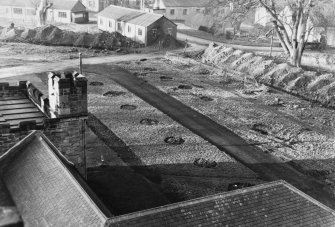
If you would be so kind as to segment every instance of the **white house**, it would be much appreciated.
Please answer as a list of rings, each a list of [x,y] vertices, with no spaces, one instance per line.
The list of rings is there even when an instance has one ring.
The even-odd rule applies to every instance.
[[[263,26],[265,26],[269,24],[273,19],[271,15],[267,12],[265,8],[261,7],[260,7],[256,9],[255,18],[255,24],[259,24]],[[292,22],[292,14],[293,16],[291,9],[287,6],[279,13],[279,17],[284,23],[285,28],[289,36],[289,38],[292,34],[292,30],[291,26]],[[309,18],[308,22],[307,23],[308,27],[312,28],[310,34],[308,38],[308,42],[312,42],[321,40],[320,39],[321,29],[318,27],[313,25],[313,21]]]
[[[52,7],[47,10],[47,19],[48,23],[72,23],[70,22],[79,23],[88,22],[88,13],[85,6],[78,0],[69,0],[65,1],[59,0],[51,0],[48,2],[52,3]],[[31,0],[18,0],[12,1],[4,0],[0,0],[0,18],[2,17],[11,19],[13,22],[18,21],[26,23],[30,23],[34,24],[37,20],[36,11],[40,1],[38,0],[35,1]]]
[[[128,37],[135,41],[146,45],[150,45],[154,43],[160,36],[165,35],[170,35],[176,38],[177,29],[177,25],[162,15],[158,14],[148,13],[138,10],[117,6],[112,5],[101,11],[98,15],[98,27],[100,30],[112,32],[118,32],[123,35]]]
[[[272,20],[272,16],[268,13],[264,7],[257,7],[255,11],[255,24],[258,24],[264,26],[268,25]]]
[[[146,11],[150,12],[164,15],[166,17],[171,20],[176,21],[184,22],[187,18],[190,15],[198,13],[203,13],[208,5],[210,1],[208,0],[155,0],[152,6],[146,9]]]

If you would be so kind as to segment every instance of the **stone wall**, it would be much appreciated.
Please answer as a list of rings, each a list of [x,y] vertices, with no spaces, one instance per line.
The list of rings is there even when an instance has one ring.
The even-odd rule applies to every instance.
[[[49,78],[49,98],[45,95],[31,83],[26,81],[19,82],[17,86],[11,86],[7,83],[0,83],[0,97],[27,96],[46,116],[43,127],[41,128],[36,128],[36,122],[21,122],[19,129],[15,130],[11,129],[9,124],[4,124],[0,125],[0,155],[12,147],[27,135],[30,130],[41,129],[46,135],[70,162],[74,164],[82,176],[86,177],[85,137],[85,128],[87,116],[87,78],[75,72],[73,73],[50,73]]]
[[[86,118],[58,118],[54,119],[46,119],[43,132],[49,139],[60,151],[69,161],[73,163],[82,176],[86,177],[86,168],[85,145],[85,132]]]
[[[10,86],[9,83],[0,83],[0,97],[13,97],[22,95],[22,92],[26,91],[26,81],[22,81],[18,82],[18,85],[14,86]]]

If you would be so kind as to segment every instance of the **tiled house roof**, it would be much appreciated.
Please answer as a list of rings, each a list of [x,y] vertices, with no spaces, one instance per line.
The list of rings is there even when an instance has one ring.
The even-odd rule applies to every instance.
[[[114,218],[108,221],[110,226],[158,226],[222,226],[257,226],[261,227],[266,226],[335,226],[335,212],[329,208],[318,202],[292,186],[282,181],[278,181],[249,188],[216,195],[171,205],[123,216]]]
[[[66,161],[58,150],[39,132],[34,132],[27,137],[16,146],[0,157],[0,164],[2,171],[2,178],[24,221],[25,225],[30,226],[101,226],[106,222],[106,216],[112,216],[109,212],[89,189],[79,175],[73,168],[72,164]]]

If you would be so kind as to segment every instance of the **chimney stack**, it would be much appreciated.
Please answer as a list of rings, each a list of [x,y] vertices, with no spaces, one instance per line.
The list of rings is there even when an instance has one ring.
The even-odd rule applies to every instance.
[[[48,88],[49,90],[49,98],[52,118],[59,118],[74,117],[87,116],[88,112],[87,107],[87,79],[82,75],[76,72],[71,73],[67,72],[61,73],[50,73],[49,76]]]

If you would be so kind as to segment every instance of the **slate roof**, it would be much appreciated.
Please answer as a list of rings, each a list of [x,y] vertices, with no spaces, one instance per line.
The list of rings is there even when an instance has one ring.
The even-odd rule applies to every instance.
[[[43,121],[46,117],[27,97],[22,94],[17,94],[12,96],[6,97],[0,97],[0,125],[5,124],[10,124],[10,128],[13,129],[19,128],[20,123],[27,121],[35,121],[38,127],[43,125]]]
[[[168,7],[204,7],[208,4],[209,0],[161,0],[167,8]]]
[[[149,226],[153,227],[172,226],[254,226],[258,227],[271,226],[335,226],[335,212],[287,183],[283,181],[278,181],[244,189],[202,198],[135,213],[114,218],[109,220],[109,226]]]
[[[106,8],[97,15],[120,21],[126,22],[137,25],[145,27],[149,26],[164,16],[159,14],[147,13],[137,10],[118,6],[110,5],[110,6]]]
[[[79,1],[73,0],[52,0],[53,6],[50,8],[54,9],[69,10],[73,12],[81,12],[86,11],[86,7]],[[29,7],[33,8],[35,7],[33,3],[33,1],[29,0],[0,0],[0,6],[10,6],[25,7]],[[38,1],[37,1],[38,3],[40,2]]]
[[[26,226],[102,226],[106,220],[106,216],[112,216],[102,204],[84,182],[74,168],[73,164],[68,162],[43,134],[35,131],[6,153],[0,157],[0,166],[2,169],[2,177],[23,219]]]

